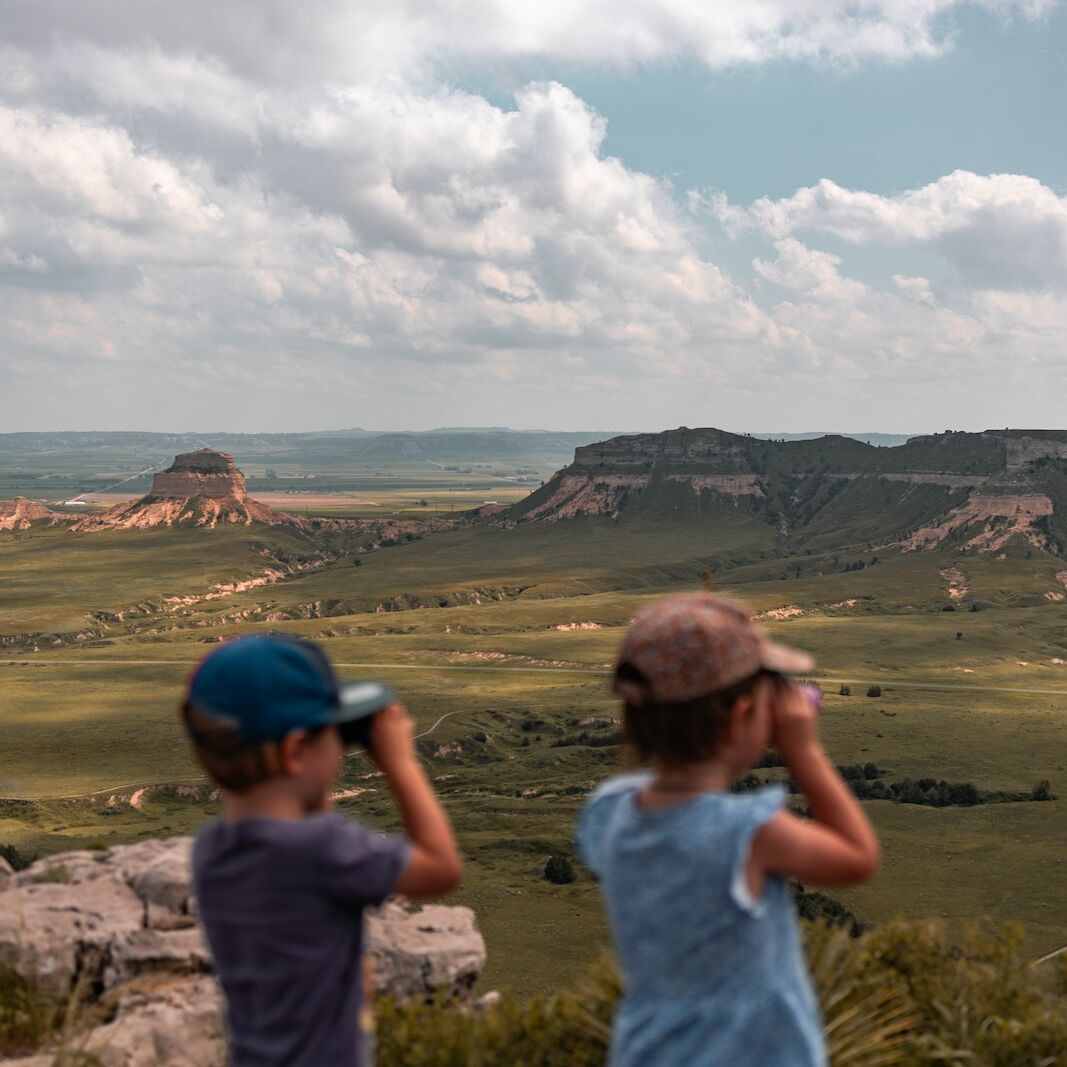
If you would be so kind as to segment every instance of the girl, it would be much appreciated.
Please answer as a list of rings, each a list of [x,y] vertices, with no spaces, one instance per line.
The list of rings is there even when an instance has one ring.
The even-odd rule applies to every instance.
[[[630,746],[651,771],[610,778],[593,793],[580,818],[577,837],[582,859],[600,880],[627,987],[613,1028],[611,1067],[813,1067],[826,1064],[821,1022],[804,961],[788,878],[823,887],[852,885],[870,879],[879,865],[878,843],[864,813],[816,739],[816,706],[788,676],[812,669],[808,655],[770,643],[742,607],[707,593],[675,595],[638,614],[623,642],[612,686],[624,702],[624,732]],[[812,819],[802,819],[784,808],[785,788],[776,785],[740,796],[729,793],[730,784],[756,764],[769,744],[774,744],[810,804]]]

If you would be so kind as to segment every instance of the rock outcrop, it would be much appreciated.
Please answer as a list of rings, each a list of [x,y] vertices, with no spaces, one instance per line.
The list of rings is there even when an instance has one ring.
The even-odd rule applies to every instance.
[[[44,505],[36,501],[32,501],[25,497],[20,496],[8,500],[0,501],[0,530],[25,530],[36,524],[54,525],[62,521],[64,517],[54,512]]]
[[[243,473],[237,467],[232,455],[207,448],[198,451],[178,455],[170,467],[155,474],[151,491],[139,500],[122,503],[100,515],[86,517],[74,525],[74,531],[87,531],[181,525],[193,525],[212,528],[220,524],[250,525],[255,524],[306,526],[304,520],[273,509],[248,496]]]
[[[49,857],[16,874],[0,862],[0,962],[58,995],[74,989],[96,1001],[107,1022],[75,1037],[79,1051],[96,1056],[102,1067],[221,1067],[226,1055],[220,993],[212,973],[211,958],[198,925],[190,871],[191,838],[180,837],[94,851],[72,852]],[[414,912],[392,902],[367,919],[367,949],[377,992],[399,998],[431,998],[441,992],[460,998],[468,997],[485,963],[485,947],[470,908],[433,906]],[[5,1063],[10,1067],[51,1067],[55,1056],[48,1054]]]
[[[795,441],[765,440],[718,430],[681,428],[661,433],[622,436],[576,449],[574,462],[498,519],[505,525],[589,518],[625,519],[639,517],[706,523],[713,534],[713,523],[728,518],[734,529],[747,522],[756,544],[772,536],[777,548],[798,547],[810,539],[837,549],[849,546],[848,536],[862,545],[931,550],[945,543],[980,552],[1000,553],[1015,548],[1061,554],[1067,549],[1067,517],[1058,512],[1055,501],[1067,492],[1067,431],[1012,430],[941,434],[911,438],[903,445],[884,449],[839,436]]]

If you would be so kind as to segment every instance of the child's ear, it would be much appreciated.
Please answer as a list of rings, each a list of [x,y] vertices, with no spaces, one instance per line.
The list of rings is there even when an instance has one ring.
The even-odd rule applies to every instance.
[[[290,777],[296,777],[302,772],[308,737],[307,730],[295,730],[286,735],[276,746],[279,772]]]
[[[745,693],[736,699],[729,712],[727,733],[730,740],[733,740],[743,731],[755,708],[755,702],[751,694]]]

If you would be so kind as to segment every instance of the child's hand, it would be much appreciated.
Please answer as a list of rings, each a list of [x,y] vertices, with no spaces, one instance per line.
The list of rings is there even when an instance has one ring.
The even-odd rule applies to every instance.
[[[407,710],[402,704],[396,703],[384,709],[375,716],[372,724],[370,756],[387,777],[397,769],[415,761],[414,734],[414,722]]]
[[[814,704],[802,687],[794,683],[778,685],[773,702],[773,742],[786,764],[792,766],[794,761],[810,753],[817,745],[817,729],[818,713]]]

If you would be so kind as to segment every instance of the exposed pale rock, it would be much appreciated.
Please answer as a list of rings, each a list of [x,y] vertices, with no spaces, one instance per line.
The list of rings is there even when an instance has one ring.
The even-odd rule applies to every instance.
[[[169,931],[153,929],[138,929],[116,937],[110,948],[110,961],[104,975],[105,986],[111,987],[148,973],[165,973],[186,974],[211,973],[213,968],[210,952],[199,927],[194,926],[189,928]]]
[[[376,989],[400,999],[431,996],[443,989],[447,995],[463,997],[468,995],[485,964],[486,956],[484,943],[471,908],[430,905],[417,912],[408,912],[397,903],[387,903],[378,914],[369,916],[367,923],[368,956],[372,965]]]
[[[190,914],[192,897],[191,868],[191,838],[174,838],[168,847],[144,866],[133,870],[129,876],[130,885],[148,908],[148,926],[160,928],[173,928],[177,926],[190,925],[195,921]]]
[[[176,980],[143,980],[126,988],[119,999],[118,1012],[113,1021],[92,1031],[86,1042],[86,1051],[96,1056],[103,1067],[220,1067],[225,1062],[227,1048],[220,993],[214,978],[195,977]]]
[[[990,553],[1002,550],[1015,538],[1020,538],[1037,549],[1050,549],[1049,536],[1040,528],[1039,521],[1053,514],[1053,503],[1046,494],[1012,494],[998,495],[974,494],[962,505],[954,509],[934,524],[921,528],[900,544],[906,550],[934,548],[958,530],[966,535],[963,546]]]
[[[115,942],[142,927],[144,907],[125,882],[116,876],[105,876],[74,885],[51,882],[21,885],[7,890],[0,897],[0,960],[12,964],[21,975],[33,978],[57,992],[69,990],[78,974],[96,976],[101,972]]]
[[[12,499],[0,501],[0,530],[25,530],[38,523],[46,523],[50,525],[63,521],[63,516],[57,514],[41,503],[20,496]]]
[[[5,863],[0,869],[0,961],[60,994],[79,985],[90,992],[105,989],[101,1002],[112,1021],[76,1037],[75,1047],[106,1067],[221,1067],[226,1055],[221,996],[212,971],[211,957],[198,924],[190,870],[191,838],[143,841],[102,851],[77,851],[49,857],[16,874]],[[368,918],[368,949],[377,991],[401,998],[431,998],[440,991],[466,998],[485,963],[485,948],[471,909],[436,905],[414,913],[392,903]],[[4,1067],[53,1067],[54,1053],[3,1062]]]

